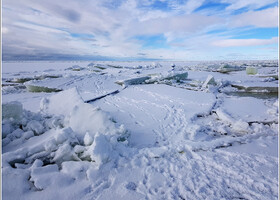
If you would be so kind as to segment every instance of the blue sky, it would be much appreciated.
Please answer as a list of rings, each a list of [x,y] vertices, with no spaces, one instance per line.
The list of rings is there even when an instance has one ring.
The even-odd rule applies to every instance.
[[[278,1],[272,0],[144,0],[83,0],[79,1],[73,0],[64,1],[60,0],[2,0],[2,51],[4,60],[29,59],[59,59],[130,60],[162,59],[167,60],[201,60],[278,59]]]

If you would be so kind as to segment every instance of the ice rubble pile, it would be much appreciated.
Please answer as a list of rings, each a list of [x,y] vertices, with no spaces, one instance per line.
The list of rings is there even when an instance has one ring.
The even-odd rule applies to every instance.
[[[73,88],[41,100],[41,113],[32,113],[23,109],[21,103],[17,102],[12,102],[3,105],[3,132],[2,136],[3,140],[3,160],[4,166],[18,167],[31,165],[37,159],[41,160],[45,165],[50,164],[61,164],[65,161],[69,161],[73,160],[80,161],[90,161],[95,162],[98,166],[111,160],[116,154],[113,149],[118,145],[122,145],[126,144],[128,135],[123,126],[117,126],[107,114],[99,109],[89,104],[84,103],[75,88]]]

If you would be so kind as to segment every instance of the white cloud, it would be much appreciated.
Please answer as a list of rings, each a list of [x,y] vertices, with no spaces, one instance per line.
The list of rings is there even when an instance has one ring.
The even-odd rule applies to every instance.
[[[36,54],[37,53],[63,53],[83,55],[89,55],[96,54],[109,57],[136,57],[139,52],[145,53],[147,57],[166,58],[179,58],[192,57],[200,54],[200,52],[210,53],[212,41],[219,41],[218,35],[210,36],[206,34],[207,31],[221,28],[228,29],[227,37],[231,28],[247,26],[266,27],[274,26],[278,16],[276,8],[272,8],[265,10],[246,13],[232,17],[226,12],[222,11],[213,15],[202,12],[197,13],[193,13],[194,10],[203,4],[204,0],[189,0],[183,4],[179,1],[166,1],[173,9],[166,11],[143,7],[139,8],[139,1],[133,0],[118,1],[118,3],[111,6],[110,2],[116,2],[112,0],[94,0],[96,1],[86,0],[80,1],[70,0],[66,2],[62,1],[26,0],[4,0],[3,5],[3,16],[2,20],[3,26],[3,51],[13,54],[20,53]],[[170,48],[162,49],[143,49],[143,41],[133,39],[135,36],[142,35],[150,36],[159,34],[164,35],[166,43]],[[79,36],[79,34],[84,35],[89,35],[90,41]],[[150,5],[153,1],[147,0],[146,5]],[[222,40],[227,39],[225,34]]]
[[[213,16],[205,16],[199,15],[193,14],[195,15],[173,16],[169,16],[171,17],[153,19],[144,21],[144,22],[135,21],[131,22],[131,23],[127,30],[128,30],[134,35],[141,35],[141,34],[145,35],[151,34],[149,35],[156,34],[163,34],[169,32],[174,32],[193,33],[198,31],[202,31],[206,28],[216,23],[220,23],[222,21],[218,18]]]
[[[170,1],[171,6],[174,10],[178,10],[180,12],[184,12],[186,14],[191,14],[194,10],[198,8],[203,4],[204,0],[187,0],[189,1],[185,1],[187,2],[183,4],[180,4],[176,1]]]
[[[130,39],[137,35],[146,35],[163,34],[170,32],[177,34],[182,34],[198,32],[203,30],[210,25],[219,21],[217,17],[210,17],[199,15],[182,15],[178,16],[175,12],[168,12],[139,9],[137,7],[137,2],[133,0],[126,1],[121,5],[113,10],[103,6],[104,1],[87,1],[83,2],[69,1],[67,3],[59,1],[54,2],[23,0],[10,0],[4,2],[5,10],[3,18],[3,22],[8,29],[11,30],[11,34],[7,35],[3,38],[5,45],[9,45],[10,48],[15,47],[19,40],[21,40],[20,44],[30,49],[37,49],[41,51],[63,52],[74,53],[85,53],[90,54],[94,52],[108,56],[135,56],[141,49],[141,44]],[[71,33],[78,33],[89,34],[93,36],[95,41],[86,42],[77,38],[71,38]],[[200,5],[191,0],[187,5],[188,9],[193,9]]]
[[[256,9],[263,7],[270,4],[275,3],[278,1],[276,0],[223,0],[222,2],[231,4],[227,7],[226,6],[226,10],[237,10],[243,8]]]
[[[237,27],[251,26],[260,27],[277,27],[278,25],[278,7],[272,7],[274,8],[269,8],[264,10],[256,11],[250,11],[246,13],[241,14],[231,18],[231,21],[229,22],[230,26]]]
[[[272,44],[277,44],[278,41],[278,37],[274,37],[270,39],[231,39],[219,40],[212,43],[212,45],[220,47],[234,47],[251,46],[267,45]]]

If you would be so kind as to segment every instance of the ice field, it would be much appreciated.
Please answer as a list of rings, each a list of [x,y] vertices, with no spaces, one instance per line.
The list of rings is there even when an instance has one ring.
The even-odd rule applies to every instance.
[[[2,70],[2,169],[3,199],[127,199],[278,199],[278,79],[278,61],[164,62],[119,62],[4,62]]]

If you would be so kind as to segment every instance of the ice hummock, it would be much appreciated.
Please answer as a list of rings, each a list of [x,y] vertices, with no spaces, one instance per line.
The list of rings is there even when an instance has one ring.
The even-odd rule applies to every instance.
[[[3,135],[5,143],[3,151],[7,153],[3,156],[3,163],[8,167],[12,162],[14,166],[18,162],[8,155],[13,154],[22,157],[20,162],[27,166],[39,159],[45,163],[56,164],[60,166],[63,162],[72,160],[77,161],[83,161],[89,154],[90,161],[99,166],[108,161],[108,159],[112,159],[113,154],[111,153],[113,146],[119,143],[117,139],[126,133],[123,126],[118,127],[109,117],[106,113],[97,108],[83,102],[81,98],[78,94],[76,88],[73,88],[54,95],[48,98],[43,99],[41,103],[41,114],[29,113],[24,110],[18,110],[23,107],[19,102],[15,102],[5,105],[5,111],[3,114],[4,119],[7,119],[4,126],[8,126],[13,130],[22,130],[16,128],[21,127],[24,131],[11,132],[11,134],[7,133]],[[79,146],[81,146],[79,151],[74,150]],[[26,133],[34,133],[27,137]],[[55,123],[57,119],[61,123]],[[69,97],[65,100],[65,95]],[[14,120],[18,120],[15,125]],[[45,189],[40,186],[39,189]],[[5,141],[9,138],[9,142]],[[9,130],[4,131],[9,133]]]

